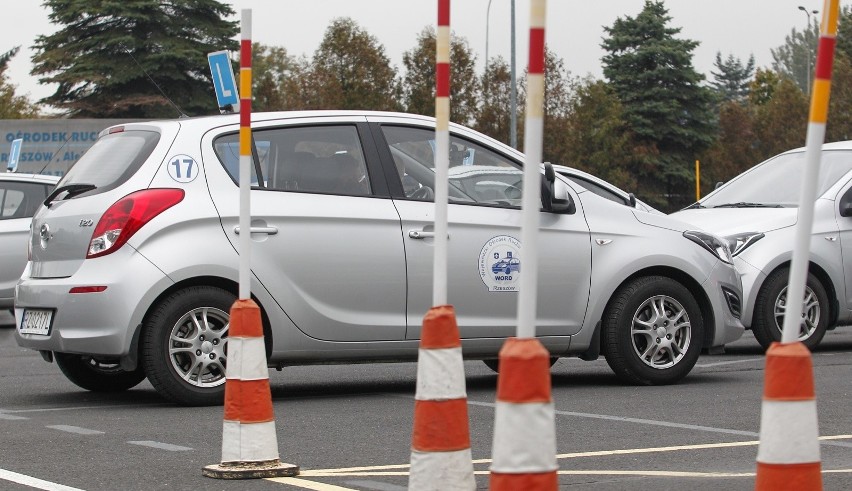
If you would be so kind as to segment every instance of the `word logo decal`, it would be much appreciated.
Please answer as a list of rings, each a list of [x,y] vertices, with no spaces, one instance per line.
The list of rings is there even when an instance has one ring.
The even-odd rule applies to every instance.
[[[521,268],[520,251],[520,242],[515,238],[504,234],[490,239],[483,247],[480,253],[478,266],[481,277],[489,292],[517,292]]]
[[[167,164],[167,170],[171,178],[177,182],[182,183],[188,183],[193,181],[199,173],[199,167],[197,163],[192,157],[185,155],[177,155],[170,158]]]

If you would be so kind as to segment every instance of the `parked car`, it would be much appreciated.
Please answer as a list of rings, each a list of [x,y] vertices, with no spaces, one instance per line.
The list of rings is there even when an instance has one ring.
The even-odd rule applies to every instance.
[[[593,175],[575,168],[559,165],[554,165],[554,170],[561,175],[582,186],[588,190],[606,199],[650,213],[661,214],[665,214],[644,202],[636,198],[633,193],[629,193],[608,182]]]
[[[37,350],[80,387],[97,391],[127,390],[146,378],[164,397],[185,405],[221,404],[224,389],[229,311],[238,290],[238,115],[119,125],[104,130],[89,151],[72,167],[33,220],[32,259],[17,287],[16,340],[20,346]],[[465,356],[493,363],[505,338],[515,334],[518,284],[524,253],[540,255],[537,334],[554,357],[572,356],[595,360],[602,352],[618,377],[634,384],[671,384],[690,373],[702,349],[714,350],[741,337],[743,327],[738,320],[741,286],[724,241],[663,215],[642,213],[599,196],[550,172],[544,172],[540,248],[526,253],[520,245],[522,153],[463,126],[451,125],[452,164],[449,191],[448,296],[455,307]],[[434,118],[382,112],[320,111],[252,114],[254,154],[251,200],[252,221],[251,292],[261,310],[269,366],[417,360],[422,318],[432,305]],[[492,271],[493,262],[510,256],[519,261],[512,275]]]
[[[774,341],[780,341],[787,301],[786,295],[805,160],[805,148],[798,148],[773,157],[749,169],[687,208],[670,215],[727,238],[738,270],[742,276],[744,291],[743,324],[752,330],[757,341],[766,349]],[[810,244],[810,264],[803,302],[804,316],[798,339],[812,349],[819,344],[828,329],[852,322],[852,142],[840,142],[823,145],[817,196],[814,206],[814,221]]]
[[[15,286],[25,268],[27,261],[27,245],[30,234],[30,224],[33,215],[60,178],[55,176],[36,174],[21,174],[9,172],[0,174],[0,309],[12,310]]]

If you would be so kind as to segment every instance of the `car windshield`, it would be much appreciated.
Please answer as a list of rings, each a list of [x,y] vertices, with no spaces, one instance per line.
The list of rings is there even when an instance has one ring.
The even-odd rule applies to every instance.
[[[706,208],[723,207],[797,207],[799,203],[800,190],[805,162],[805,151],[780,155],[754,167],[700,202],[701,206]],[[819,176],[817,196],[821,195],[852,169],[852,151],[823,151]]]

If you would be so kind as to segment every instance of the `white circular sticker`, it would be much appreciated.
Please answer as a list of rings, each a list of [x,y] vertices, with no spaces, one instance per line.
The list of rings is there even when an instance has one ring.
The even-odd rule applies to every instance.
[[[167,166],[167,170],[170,177],[174,180],[180,183],[188,183],[193,181],[199,173],[199,167],[196,161],[191,157],[187,155],[175,155],[169,159]]]
[[[479,269],[482,280],[490,292],[517,292],[520,273],[520,243],[516,238],[502,234],[491,239],[482,248],[479,259]]]

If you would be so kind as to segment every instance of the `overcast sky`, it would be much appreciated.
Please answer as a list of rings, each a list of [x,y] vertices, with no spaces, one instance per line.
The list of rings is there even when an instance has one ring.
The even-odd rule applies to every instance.
[[[414,47],[417,35],[425,26],[436,24],[437,0],[237,0],[225,2],[232,5],[236,13],[233,19],[239,20],[240,9],[251,8],[253,19],[252,41],[285,47],[290,54],[312,56],[331,20],[337,17],[350,17],[382,43],[392,64],[402,73],[402,54]],[[803,29],[807,23],[807,14],[797,7],[822,11],[823,0],[664,0],[672,19],[669,26],[682,28],[679,37],[701,42],[694,52],[693,64],[698,71],[709,77],[717,50],[725,57],[730,53],[744,61],[753,53],[758,67],[770,67],[772,62],[770,50],[781,45],[792,28]],[[642,9],[645,0],[548,0],[547,6],[546,44],[561,57],[572,74],[602,77],[601,67],[603,26],[610,27],[618,17],[635,17]],[[38,99],[50,95],[53,89],[30,77],[32,46],[36,35],[54,33],[58,27],[49,22],[46,9],[39,0],[16,1],[14,8],[6,10],[0,34],[0,53],[20,44],[21,50],[10,64],[9,81],[17,86],[19,93]],[[510,16],[512,0],[451,0],[451,28],[456,34],[465,38],[477,56],[480,70],[487,50],[490,57],[501,55],[509,62],[511,41]],[[515,0],[516,32],[516,66],[520,75],[526,66],[528,31],[529,0]]]

